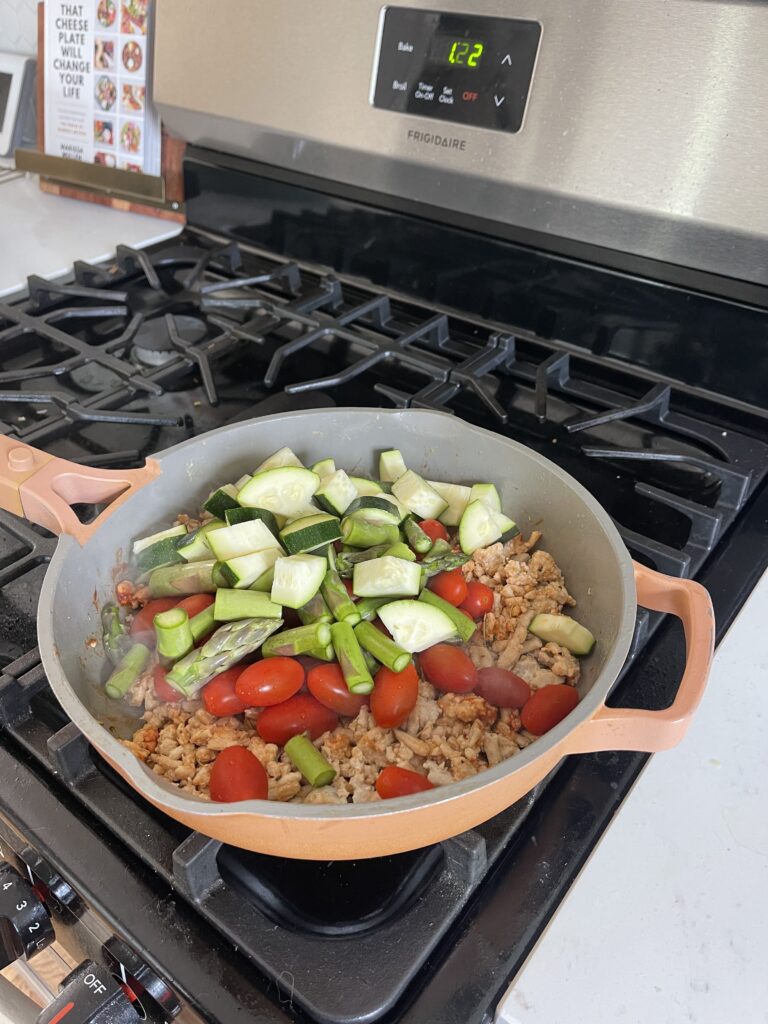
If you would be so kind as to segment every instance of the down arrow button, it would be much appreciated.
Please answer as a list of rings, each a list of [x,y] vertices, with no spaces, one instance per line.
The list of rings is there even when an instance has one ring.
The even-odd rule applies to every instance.
[[[494,103],[497,108],[501,106],[505,101],[505,96],[494,95]]]

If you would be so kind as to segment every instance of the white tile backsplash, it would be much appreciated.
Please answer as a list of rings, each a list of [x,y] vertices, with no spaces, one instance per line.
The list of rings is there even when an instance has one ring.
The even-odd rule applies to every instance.
[[[37,0],[0,0],[0,51],[35,55],[37,46]]]

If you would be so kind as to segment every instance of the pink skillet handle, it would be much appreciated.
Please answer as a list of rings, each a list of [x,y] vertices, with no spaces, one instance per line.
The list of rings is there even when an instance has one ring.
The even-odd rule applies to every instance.
[[[683,738],[706,687],[714,651],[714,613],[709,593],[697,582],[666,576],[634,562],[634,567],[639,605],[650,609],[674,614],[682,620],[686,644],[686,664],[675,700],[669,708],[659,711],[613,708],[603,705],[565,740],[567,753],[583,753],[607,750],[629,750],[655,752],[671,748]]]
[[[0,436],[0,507],[58,534],[69,534],[83,545],[116,508],[129,499],[135,492],[160,474],[160,465],[150,458],[142,468],[119,470],[97,469],[76,464],[23,444],[6,436]],[[91,524],[81,523],[71,506],[78,503],[101,504],[110,503]]]

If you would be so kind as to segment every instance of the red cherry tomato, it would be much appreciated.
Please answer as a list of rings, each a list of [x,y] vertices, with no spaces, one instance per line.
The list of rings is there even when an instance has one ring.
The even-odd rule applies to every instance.
[[[267,708],[260,714],[256,724],[257,731],[264,741],[282,746],[293,736],[306,731],[313,740],[336,726],[338,720],[336,714],[309,694],[298,694],[281,703]]]
[[[378,726],[394,729],[406,721],[417,702],[419,676],[412,662],[402,672],[397,673],[385,667],[380,668],[374,678],[374,689],[370,696],[371,711]]]
[[[310,693],[323,705],[340,715],[351,717],[356,716],[362,707],[368,700],[368,695],[354,694],[349,691],[340,666],[335,663],[319,664],[310,670],[307,676],[307,683]]]
[[[578,704],[579,697],[575,688],[565,684],[554,684],[540,688],[535,692],[521,710],[521,721],[524,728],[535,735],[540,736],[550,730],[566,717]]]
[[[457,693],[467,693],[475,689],[478,679],[477,669],[466,653],[460,648],[444,643],[435,645],[420,653],[419,660],[422,670],[429,682],[441,690]]]
[[[210,780],[210,797],[213,802],[231,802],[244,800],[268,798],[268,777],[263,765],[249,750],[241,746],[232,746],[221,751],[213,764]]]
[[[153,649],[156,642],[156,636],[153,622],[155,614],[174,608],[178,602],[178,598],[159,598],[149,602],[141,609],[136,612],[130,630],[132,636],[141,635],[140,642]]]
[[[182,694],[166,681],[166,671],[160,665],[156,665],[153,670],[153,683],[156,696],[161,701],[167,703],[174,703],[182,700]]]
[[[527,683],[521,677],[510,671],[496,667],[489,667],[478,670],[478,680],[474,691],[492,705],[501,708],[522,708],[531,697],[531,690]]]
[[[434,788],[433,784],[424,776],[414,771],[391,765],[382,769],[377,778],[375,785],[378,795],[383,799],[398,797],[428,790]]]
[[[488,587],[478,581],[472,581],[467,584],[467,595],[459,608],[472,618],[476,619],[493,609],[493,591]]]
[[[460,606],[467,597],[468,593],[468,588],[460,569],[441,572],[429,581],[429,589],[441,598],[456,607]]]
[[[304,683],[305,673],[304,667],[296,660],[290,657],[271,657],[256,662],[243,669],[237,678],[235,690],[237,696],[247,707],[265,707],[282,703],[299,691]]]
[[[433,518],[420,521],[419,525],[424,532],[428,535],[433,542],[438,539],[447,541],[449,537],[448,532],[443,524]]]
[[[196,594],[185,598],[177,603],[177,607],[183,609],[187,612],[189,618],[191,619],[214,603],[214,596],[210,594]]]
[[[201,695],[206,710],[211,714],[218,717],[222,717],[239,714],[244,711],[247,705],[238,697],[235,688],[236,680],[242,671],[242,667],[238,666],[219,674],[203,687]]]

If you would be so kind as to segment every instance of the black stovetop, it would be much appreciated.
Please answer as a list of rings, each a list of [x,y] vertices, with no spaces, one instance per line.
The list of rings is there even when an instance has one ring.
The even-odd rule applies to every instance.
[[[462,268],[456,247],[452,292],[426,262],[445,260],[448,229],[360,207],[254,177],[245,191],[234,171],[216,180],[240,205],[222,204],[204,169],[188,166],[189,209],[206,228],[214,210],[239,209],[243,220],[226,224],[229,238],[191,229],[142,253],[121,247],[114,262],[99,267],[77,264],[70,285],[30,279],[29,299],[0,307],[0,431],[90,465],[137,465],[150,453],[218,425],[291,408],[341,405],[410,405],[442,408],[532,446],[582,481],[611,513],[633,556],[662,571],[701,579],[712,591],[721,636],[766,564],[765,525],[768,520],[768,433],[753,370],[731,366],[722,395],[714,393],[711,363],[738,349],[740,324],[749,339],[768,319],[762,310],[532,252],[509,245],[469,236],[476,261]],[[50,695],[36,649],[34,617],[40,582],[55,542],[45,532],[0,512],[0,723],[0,773],[15,772],[18,786],[0,797],[0,832],[18,853],[20,835],[67,878],[96,917],[104,919],[211,1021],[376,1020],[480,1022],[493,1008],[645,763],[645,754],[605,753],[568,759],[535,793],[476,830],[429,850],[357,864],[292,864],[228,848],[192,833],[147,806],[93,754]],[[641,610],[632,653],[612,700],[625,706],[664,707],[673,697],[682,666],[679,628]],[[660,339],[683,339],[704,308],[731,332],[692,352],[681,381],[673,379]],[[469,285],[486,267],[494,268],[483,288],[486,319],[436,304],[436,292],[470,310]],[[366,265],[368,279],[403,276],[393,268],[402,254],[413,271],[409,298],[349,274]],[[91,938],[62,911],[60,934],[79,954],[93,955]],[[280,246],[281,256],[249,247],[245,240]],[[501,266],[519,268],[501,287]],[[334,264],[341,272],[305,262],[311,257]],[[631,295],[635,307],[630,320],[621,321]]]

